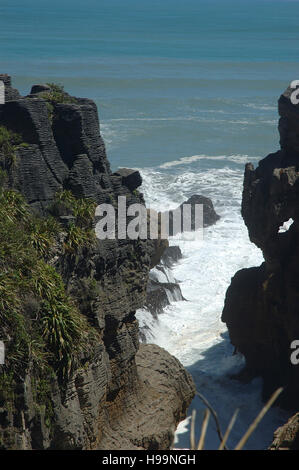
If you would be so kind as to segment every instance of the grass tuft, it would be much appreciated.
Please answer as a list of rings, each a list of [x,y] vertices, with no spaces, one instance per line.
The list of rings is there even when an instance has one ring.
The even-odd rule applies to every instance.
[[[27,144],[23,142],[23,138],[21,135],[10,130],[4,126],[0,126],[0,152],[4,154],[4,155],[7,160],[8,166],[16,166],[16,151],[18,147],[23,146],[27,146]]]
[[[88,329],[86,320],[79,314],[76,306],[71,300],[67,294],[61,277],[52,266],[48,265],[43,258],[52,244],[59,229],[59,225],[53,218],[41,219],[32,215],[21,195],[13,191],[4,191],[0,197],[0,312],[1,324],[0,337],[7,343],[6,366],[9,370],[20,370],[21,374],[25,364],[34,363],[38,368],[50,364],[62,377],[69,373],[74,357],[83,345],[85,336],[84,332]]]

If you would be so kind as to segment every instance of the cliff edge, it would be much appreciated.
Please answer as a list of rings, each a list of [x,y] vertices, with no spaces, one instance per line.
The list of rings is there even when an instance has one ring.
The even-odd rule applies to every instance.
[[[289,87],[278,100],[280,144],[281,149],[260,161],[255,170],[252,164],[247,164],[245,170],[242,204],[242,215],[252,242],[262,250],[265,261],[258,267],[243,269],[235,274],[227,291],[222,319],[228,326],[231,342],[246,357],[246,368],[242,377],[249,379],[255,376],[261,376],[264,382],[263,397],[268,397],[277,387],[283,386],[284,390],[279,403],[289,409],[299,410],[299,366],[291,363],[291,343],[299,338],[299,180],[299,105],[293,104],[291,97],[294,90]]]
[[[0,231],[0,338],[4,341],[6,350],[5,364],[0,367],[0,448],[8,449],[167,449],[171,445],[176,425],[183,418],[195,392],[192,378],[175,358],[155,345],[139,345],[139,328],[134,312],[145,304],[148,275],[155,253],[155,245],[150,240],[97,240],[94,234],[94,208],[102,202],[117,206],[117,196],[126,196],[127,204],[144,202],[142,194],[137,189],[142,181],[139,172],[127,169],[112,173],[106,155],[104,142],[101,136],[96,105],[92,100],[72,97],[56,84],[35,85],[28,96],[23,97],[13,88],[9,75],[0,75],[5,85],[6,102],[0,106],[0,209],[2,220]]]

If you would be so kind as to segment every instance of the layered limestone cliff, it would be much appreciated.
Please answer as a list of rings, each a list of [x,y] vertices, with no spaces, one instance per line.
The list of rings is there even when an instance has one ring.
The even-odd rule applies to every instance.
[[[0,337],[6,345],[6,364],[0,367],[0,447],[7,449],[165,449],[170,447],[176,425],[183,418],[195,392],[191,377],[174,357],[154,345],[139,345],[139,330],[134,311],[145,304],[148,276],[157,248],[153,242],[145,240],[97,240],[94,236],[92,217],[88,212],[91,204],[109,203],[117,206],[118,196],[126,196],[127,204],[144,202],[142,194],[137,191],[141,183],[140,173],[124,169],[111,173],[100,131],[96,105],[92,100],[72,97],[55,85],[35,85],[28,96],[22,97],[12,88],[9,75],[0,75],[5,84],[6,103],[0,106],[0,136],[1,202],[4,211],[7,203],[8,240],[13,239],[13,231],[18,231],[18,213],[23,227],[34,226],[28,239],[28,266],[30,256],[36,256],[36,262],[20,275],[17,281],[14,266],[5,264],[12,251],[10,246],[1,247],[0,312]],[[10,297],[5,297],[11,317],[6,315],[1,295],[2,284],[8,289],[6,274],[11,282],[25,287],[15,300],[15,318]],[[84,345],[79,347],[69,333],[73,329],[79,335],[77,324],[82,325]],[[43,218],[51,221],[53,229],[49,241],[41,230]],[[29,205],[29,214],[16,199],[19,191]],[[37,266],[48,273],[42,285],[36,273]],[[46,287],[57,288],[52,298]],[[17,339],[21,341],[19,353],[15,347]],[[73,319],[71,304],[78,314]],[[12,324],[16,317],[18,322],[16,331]],[[11,218],[8,213],[12,206],[15,212]],[[64,314],[69,330],[64,330]],[[59,355],[53,344],[61,346]],[[21,250],[19,244],[14,244],[15,250]],[[55,329],[54,318],[61,330]],[[52,327],[45,331],[44,324]]]
[[[248,230],[250,240],[262,250],[265,261],[261,266],[242,270],[236,273],[227,292],[222,319],[227,324],[232,344],[246,357],[246,369],[242,377],[249,379],[254,376],[261,376],[264,380],[264,399],[279,386],[283,386],[284,390],[280,400],[281,405],[290,409],[299,410],[299,366],[292,363],[290,357],[292,352],[291,343],[299,338],[299,182],[299,106],[292,103],[291,95],[294,90],[288,88],[279,99],[279,128],[281,149],[260,161],[256,169],[250,164],[246,164],[242,204],[242,215]]]

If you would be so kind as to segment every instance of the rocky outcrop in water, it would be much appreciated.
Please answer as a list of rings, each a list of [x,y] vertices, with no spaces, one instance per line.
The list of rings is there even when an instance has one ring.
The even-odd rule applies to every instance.
[[[159,225],[158,232],[159,238],[153,241],[154,245],[154,254],[152,257],[151,268],[147,289],[146,301],[143,308],[150,313],[154,320],[157,320],[158,316],[167,306],[176,301],[186,300],[182,294],[179,283],[173,276],[171,269],[175,263],[179,261],[182,257],[181,249],[177,246],[169,246],[168,240],[163,238],[162,221],[162,215],[168,222],[168,232],[170,236],[197,230],[202,227],[207,227],[216,223],[220,217],[215,211],[211,199],[198,195],[193,195],[186,201],[181,204],[178,208],[162,213],[158,213],[152,210],[148,212],[148,232],[149,230],[149,216],[153,214],[157,218]],[[143,321],[140,330],[140,339],[145,342],[153,323],[152,318],[147,321]],[[202,220],[196,212],[196,205],[202,206]],[[190,212],[188,211],[184,225],[184,205],[189,206]],[[179,224],[175,225],[175,217],[178,215]]]
[[[281,405],[291,409],[299,410],[299,366],[291,363],[290,357],[292,352],[291,343],[299,338],[299,206],[299,106],[292,103],[290,98],[292,91],[289,87],[279,99],[279,128],[281,149],[260,161],[256,169],[250,164],[246,164],[242,204],[242,215],[248,230],[250,240],[262,250],[265,261],[261,266],[240,270],[233,278],[226,295],[222,319],[227,324],[232,344],[246,357],[246,370],[242,377],[262,376],[264,381],[264,399],[280,385],[285,388],[280,400]],[[290,224],[288,230],[280,229],[286,221]]]
[[[184,227],[183,220],[183,211],[184,205],[191,207],[191,212],[186,216],[186,220],[189,224],[192,231],[197,229],[196,224],[196,210],[195,212],[196,205],[202,206],[202,219],[203,227],[207,227],[216,223],[220,218],[220,217],[216,212],[214,208],[213,203],[210,199],[201,195],[192,195],[189,199],[184,202],[177,208],[173,211],[169,211],[169,234],[172,236],[178,233],[186,231]],[[181,222],[180,226],[177,230],[174,226],[174,213],[177,212],[181,214]]]
[[[152,314],[155,317],[162,312],[165,307],[174,301],[184,300],[179,285],[173,276],[171,269],[175,261],[179,260],[182,256],[180,249],[177,247],[168,247],[165,251],[161,258],[160,264],[156,265],[149,273],[149,280],[147,288],[147,294],[145,306]],[[175,258],[171,257],[175,252]],[[172,250],[175,248],[176,251]]]
[[[54,85],[35,85],[27,97],[22,97],[11,86],[10,76],[0,75],[6,86],[6,103],[0,106],[0,129],[18,134],[18,144],[7,141],[0,150],[1,175],[5,174],[4,188],[13,188],[24,195],[32,211],[43,216],[54,215],[61,224],[60,234],[46,256],[47,262],[63,280],[64,288],[79,310],[81,316],[88,320],[88,343],[76,359],[76,363],[66,379],[62,380],[47,363],[46,372],[33,367],[31,355],[26,356],[21,371],[5,371],[5,366],[1,368],[0,387],[0,447],[6,449],[61,449],[168,448],[171,442],[176,424],[183,418],[194,393],[194,385],[190,376],[173,356],[155,346],[148,345],[139,349],[139,328],[134,312],[145,303],[148,276],[155,250],[153,242],[146,240],[101,240],[79,245],[78,235],[85,236],[81,228],[74,225],[78,218],[61,203],[57,204],[57,195],[66,190],[76,198],[90,198],[97,204],[105,202],[116,206],[118,196],[126,196],[127,204],[144,202],[142,196],[136,189],[141,183],[140,173],[126,169],[111,173],[100,131],[96,105],[92,100],[72,97]],[[0,337],[8,344],[12,339],[0,322]],[[69,230],[73,230],[72,244],[67,253],[65,247],[70,234]],[[34,321],[27,319],[30,334],[34,334]],[[48,372],[48,365],[52,372],[45,378],[41,375]],[[3,377],[10,377],[9,388]]]
[[[146,300],[142,310],[149,312],[150,316],[149,322],[143,317],[140,326],[140,340],[146,342],[149,336],[152,324],[158,319],[158,315],[162,313],[165,307],[176,301],[187,300],[183,297],[179,283],[174,277],[172,271],[173,265],[183,257],[180,248],[177,246],[172,246],[165,249],[159,263],[150,270],[147,288]]]

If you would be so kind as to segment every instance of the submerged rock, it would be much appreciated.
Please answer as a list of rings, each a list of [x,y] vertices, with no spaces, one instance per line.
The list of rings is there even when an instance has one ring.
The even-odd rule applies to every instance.
[[[172,302],[183,300],[185,300],[182,295],[180,287],[177,283],[173,282],[158,282],[152,279],[150,279],[148,283],[147,294],[145,306],[152,314],[156,319],[158,314],[163,312],[164,308]]]
[[[178,282],[174,277],[171,269],[175,263],[179,261],[182,257],[181,249],[177,246],[166,247],[159,262],[155,267],[151,269],[147,286],[147,294],[145,303],[143,307],[149,312],[156,321],[159,314],[161,314],[165,308],[173,302],[186,300],[183,296]],[[146,339],[149,335],[150,331],[150,325],[143,321],[140,330],[140,340],[146,343]]]

